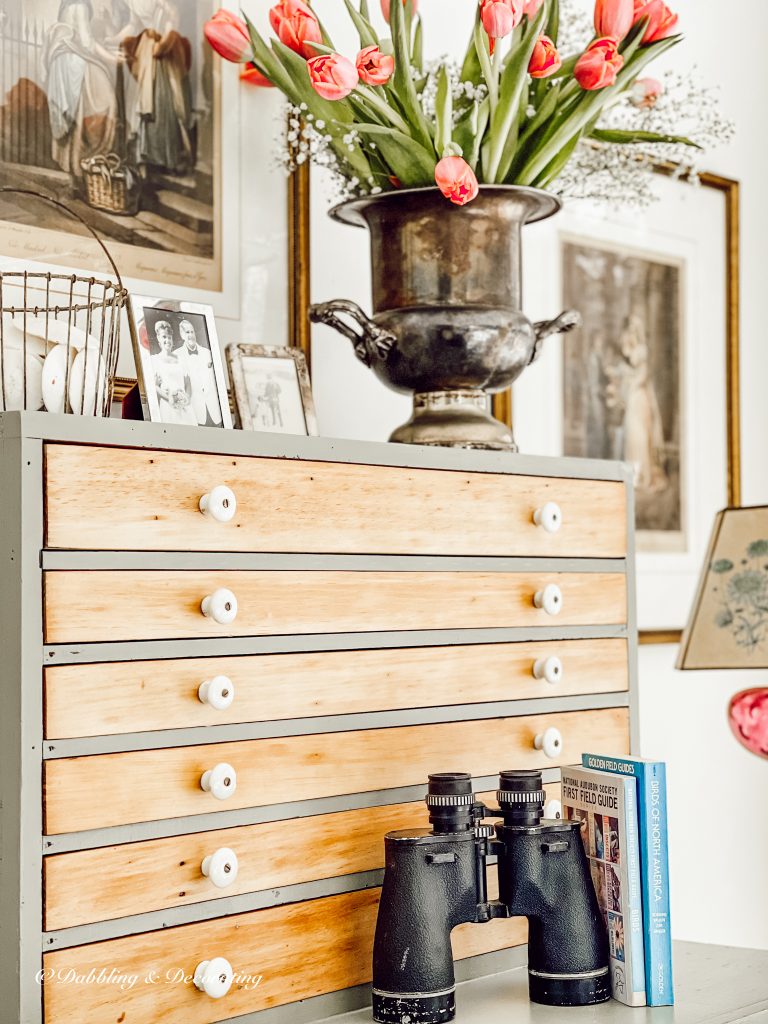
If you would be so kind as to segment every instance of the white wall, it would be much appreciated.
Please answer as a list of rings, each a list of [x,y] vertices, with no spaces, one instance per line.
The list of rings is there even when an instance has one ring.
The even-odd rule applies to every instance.
[[[768,764],[746,753],[731,736],[726,721],[727,700],[737,689],[768,682],[768,673],[679,673],[674,670],[675,647],[642,648],[640,658],[641,754],[668,761],[672,840],[673,931],[678,938],[768,948]],[[768,234],[768,137],[758,113],[768,101],[768,79],[763,58],[764,41],[768,36],[768,6],[760,0],[740,0],[738,45],[725,37],[721,0],[676,0],[688,39],[667,61],[684,67],[696,64],[706,81],[720,83],[724,112],[738,124],[737,140],[724,152],[710,154],[708,168],[743,181],[742,282],[743,286],[742,383],[743,418],[744,498],[747,503],[768,502],[768,352],[764,331],[764,272]],[[345,341],[322,327],[314,335],[314,384],[322,431],[329,435],[381,439],[408,414],[408,400],[388,393],[354,358]],[[370,306],[370,286],[365,236],[325,220],[326,198],[316,189],[313,216],[313,295],[316,300],[344,295]],[[472,5],[463,0],[422,0],[428,43],[434,56],[450,50],[466,38],[463,28]],[[336,27],[344,24],[337,0],[315,0],[340,49],[354,42]],[[715,365],[711,373],[722,374],[722,366]]]

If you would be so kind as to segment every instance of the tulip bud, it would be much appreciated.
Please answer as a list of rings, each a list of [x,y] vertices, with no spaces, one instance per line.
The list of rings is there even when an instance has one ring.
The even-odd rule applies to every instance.
[[[204,26],[204,34],[206,39],[215,52],[224,59],[236,63],[246,63],[252,55],[252,50],[249,33],[245,22],[227,10],[220,9]]]
[[[595,30],[598,37],[606,37],[621,42],[629,32],[633,24],[634,16],[634,5],[633,0],[596,0],[594,19]]]
[[[316,57],[309,60],[307,65],[311,84],[315,91],[324,99],[333,101],[342,99],[349,95],[357,85],[359,78],[357,70],[350,60],[338,54],[330,54]]]
[[[562,62],[560,55],[553,41],[545,35],[541,35],[535,45],[528,70],[532,78],[546,78],[553,74],[561,68]]]
[[[260,72],[252,62],[248,62],[242,69],[240,73],[240,80],[254,86],[270,88],[274,84]]]
[[[673,13],[663,0],[634,0],[634,12],[633,25],[648,18],[648,24],[642,40],[643,44],[647,44],[655,42],[670,36],[677,26],[679,21],[679,16]]]
[[[311,8],[302,0],[281,0],[269,11],[269,18],[272,29],[283,44],[307,59],[315,55],[316,51],[312,43],[322,43],[322,33],[318,20]]]
[[[594,41],[576,63],[574,70],[574,76],[581,87],[589,92],[612,86],[616,81],[617,76],[624,64],[624,59],[618,50],[618,44],[614,39],[605,38]]]
[[[524,13],[524,0],[481,0],[480,13],[483,26],[491,41],[491,52],[493,52],[495,40],[510,35],[521,21]]]
[[[633,105],[639,109],[649,109],[653,108],[664,91],[664,87],[658,80],[651,78],[643,78],[635,81],[632,86],[630,92],[630,100]]]
[[[445,156],[435,167],[435,177],[436,183],[443,195],[457,205],[461,206],[465,205],[476,197],[479,191],[477,179],[470,165],[461,156]]]
[[[393,75],[395,67],[394,56],[383,54],[377,46],[373,45],[360,50],[356,62],[356,66],[360,79],[366,84],[374,86],[381,86],[386,84]]]
[[[381,0],[381,8],[384,17],[388,24],[390,21],[390,14],[391,0]],[[411,0],[411,7],[414,15],[417,13],[419,0]],[[406,0],[402,0],[404,7],[406,3]]]

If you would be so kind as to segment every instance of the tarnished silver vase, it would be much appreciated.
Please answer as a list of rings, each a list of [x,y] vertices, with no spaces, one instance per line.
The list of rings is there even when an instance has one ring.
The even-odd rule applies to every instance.
[[[462,208],[449,203],[436,188],[402,190],[346,202],[334,208],[330,215],[346,225],[367,226],[370,232],[373,290],[373,316],[367,316],[356,303],[340,299],[312,306],[310,319],[332,326],[353,342],[357,356],[392,390],[414,394],[412,418],[391,435],[391,442],[517,451],[511,430],[491,415],[488,394],[506,390],[539,355],[545,337],[570,330],[579,324],[578,314],[569,311],[550,321],[533,324],[522,312],[522,227],[553,215],[560,209],[559,199],[543,191],[513,186],[482,186],[477,199]]]

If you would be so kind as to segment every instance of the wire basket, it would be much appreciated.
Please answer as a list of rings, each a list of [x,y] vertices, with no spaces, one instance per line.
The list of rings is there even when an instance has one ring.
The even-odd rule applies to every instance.
[[[74,274],[0,269],[0,412],[22,410],[97,416],[109,415],[122,329],[127,323],[125,315],[128,298],[118,268],[102,240],[80,215],[57,200],[36,191],[12,188],[0,188],[0,193],[30,196],[57,207],[84,225],[103,251],[114,273],[116,281]]]

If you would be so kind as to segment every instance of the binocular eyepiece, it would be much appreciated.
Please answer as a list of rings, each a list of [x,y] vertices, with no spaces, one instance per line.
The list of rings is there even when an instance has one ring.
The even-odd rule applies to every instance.
[[[425,801],[429,811],[429,821],[434,834],[453,834],[472,830],[486,813],[484,806],[476,801],[472,788],[472,779],[468,773],[450,773],[430,774],[428,781],[428,790]],[[506,825],[535,826],[541,823],[546,795],[543,787],[541,770],[508,770],[500,772],[499,785],[496,795],[499,806],[499,815]]]

